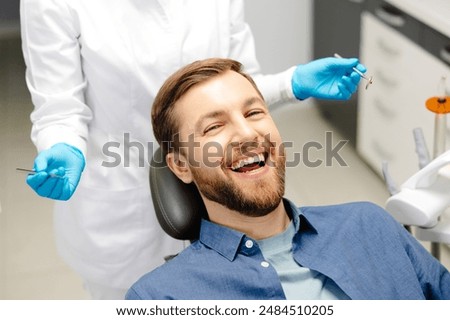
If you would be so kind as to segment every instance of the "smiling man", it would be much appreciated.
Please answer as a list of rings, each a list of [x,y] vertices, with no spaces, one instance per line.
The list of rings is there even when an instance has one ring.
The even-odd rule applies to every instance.
[[[202,221],[199,239],[166,264],[144,276],[131,287],[126,299],[423,299],[450,299],[450,276],[447,270],[381,208],[369,203],[354,203],[331,206],[298,208],[284,197],[285,156],[281,137],[265,103],[253,80],[242,72],[239,62],[225,59],[209,59],[190,64],[170,77],[161,88],[153,106],[152,115],[155,136],[162,145],[168,165],[175,175],[185,183],[194,183],[199,190],[208,213],[208,218]]]
[[[174,173],[185,183],[194,182],[202,195],[211,221],[234,228],[238,225],[244,232],[263,232],[258,238],[270,236],[285,229],[289,220],[281,202],[284,191],[285,160],[280,135],[272,119],[261,95],[254,84],[237,72],[227,71],[222,75],[212,78],[186,92],[176,103],[173,115],[174,119],[183,119],[178,133],[180,141],[189,141],[189,135],[195,136],[196,148],[179,148],[178,152],[170,152],[167,156],[167,163]],[[210,153],[204,154],[209,146],[216,146],[215,159]],[[262,228],[254,229],[254,223],[260,224]],[[157,115],[157,107],[152,114]],[[194,153],[187,155],[188,150]]]

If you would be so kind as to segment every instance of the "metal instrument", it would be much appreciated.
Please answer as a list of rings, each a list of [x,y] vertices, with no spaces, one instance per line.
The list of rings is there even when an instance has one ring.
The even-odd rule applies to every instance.
[[[366,80],[367,82],[365,87],[366,91],[370,85],[373,84],[373,76],[368,77],[360,71],[355,67],[351,68],[362,78]],[[335,52],[334,57],[338,58],[342,58],[343,57],[336,53]]]

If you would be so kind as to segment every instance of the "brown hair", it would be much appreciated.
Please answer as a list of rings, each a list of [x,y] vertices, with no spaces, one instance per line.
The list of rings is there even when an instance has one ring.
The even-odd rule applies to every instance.
[[[180,69],[169,77],[164,83],[160,89],[154,101],[151,114],[154,135],[163,150],[165,156],[169,151],[178,148],[174,145],[173,137],[178,132],[179,124],[178,119],[176,119],[173,112],[175,103],[192,87],[209,79],[230,70],[238,73],[245,77],[254,87],[263,100],[263,97],[252,78],[242,71],[242,64],[234,60],[217,58],[212,58],[204,60],[196,61]]]

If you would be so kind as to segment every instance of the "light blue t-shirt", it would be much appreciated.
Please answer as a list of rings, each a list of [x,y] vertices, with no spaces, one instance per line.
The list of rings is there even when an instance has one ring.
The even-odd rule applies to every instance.
[[[292,254],[292,240],[296,232],[294,224],[292,220],[287,229],[282,233],[269,238],[257,241],[265,259],[274,267],[280,279],[283,290],[287,299],[298,300],[322,300],[349,299],[349,297],[330,279],[324,275],[308,268],[303,267],[296,263]]]

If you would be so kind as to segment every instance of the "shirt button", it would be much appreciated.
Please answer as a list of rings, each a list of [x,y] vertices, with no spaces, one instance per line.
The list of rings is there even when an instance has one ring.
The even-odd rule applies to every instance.
[[[270,264],[266,261],[262,261],[261,264],[262,267],[267,268],[268,268]]]
[[[251,248],[252,248],[254,244],[252,240],[248,240],[245,242],[245,246],[250,249]]]

